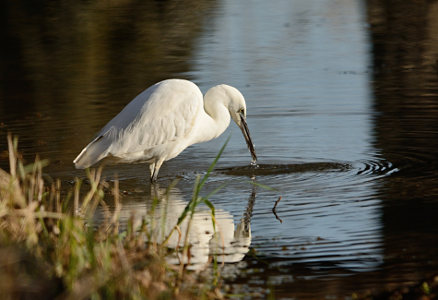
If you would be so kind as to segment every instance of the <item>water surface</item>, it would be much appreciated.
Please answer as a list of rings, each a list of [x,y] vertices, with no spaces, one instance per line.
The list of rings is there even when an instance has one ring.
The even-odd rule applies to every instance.
[[[223,272],[228,292],[264,296],[272,292],[278,298],[319,299],[324,297],[343,298],[356,293],[378,293],[390,288],[412,284],[437,272],[438,266],[438,181],[438,41],[437,4],[366,1],[259,1],[223,1],[150,2],[118,1],[99,3],[50,3],[34,6],[18,0],[2,3],[6,24],[0,30],[5,46],[1,53],[0,166],[7,169],[5,134],[9,131],[19,135],[22,155],[29,162],[37,154],[52,161],[46,173],[63,180],[67,187],[74,176],[85,177],[84,172],[73,169],[72,160],[100,128],[146,87],[164,78],[187,78],[198,84],[203,92],[215,84],[226,83],[237,87],[247,99],[249,125],[259,158],[259,168],[250,167],[251,158],[238,128],[233,123],[223,136],[211,142],[192,146],[176,158],[164,164],[160,172],[159,188],[164,191],[177,178],[179,182],[166,201],[168,209],[176,213],[190,200],[196,176],[204,174],[226,139],[232,137],[206,187],[205,194],[225,184],[212,198],[230,245],[243,224],[247,232],[240,246],[231,251]],[[111,165],[104,170],[108,180],[118,177],[122,189],[125,221],[133,212],[146,217],[152,195],[147,165]],[[207,207],[200,207],[200,262],[215,252],[209,227]],[[253,181],[273,188],[269,190],[253,185]],[[274,214],[272,209],[281,195]]]

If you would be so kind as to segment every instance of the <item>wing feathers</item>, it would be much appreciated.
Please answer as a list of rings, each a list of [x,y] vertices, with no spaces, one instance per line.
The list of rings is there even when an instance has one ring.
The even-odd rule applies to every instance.
[[[152,91],[147,90],[138,96],[115,118],[109,122],[107,126],[112,126],[116,131],[117,140],[112,143],[110,151],[112,155],[116,156],[120,153],[134,153],[173,141],[187,136],[193,127],[194,120],[198,113],[199,109],[203,107],[203,97],[198,87],[192,83],[187,81],[165,81],[160,84],[152,86]],[[116,119],[127,121],[125,120],[131,117],[131,122],[122,124],[126,126],[120,126]],[[137,98],[142,98],[141,108],[138,102],[134,105]],[[138,111],[134,118],[132,111]]]
[[[127,157],[131,153],[143,153],[147,157],[147,151],[157,146],[172,142],[182,138],[187,138],[191,131],[199,112],[203,107],[203,96],[197,85],[185,80],[165,80],[148,88],[136,97],[116,116],[101,130],[96,139],[86,146],[74,161],[76,168],[86,168],[109,155],[117,157]]]

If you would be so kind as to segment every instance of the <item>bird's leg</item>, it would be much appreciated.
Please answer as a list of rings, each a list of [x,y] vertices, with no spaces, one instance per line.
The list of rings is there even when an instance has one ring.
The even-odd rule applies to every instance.
[[[161,166],[164,161],[164,159],[161,159],[156,162],[151,164],[150,166],[151,172],[151,182],[153,182],[157,181],[158,173]]]
[[[154,175],[155,163],[151,163],[149,166],[150,172],[150,176],[151,182],[154,182]]]

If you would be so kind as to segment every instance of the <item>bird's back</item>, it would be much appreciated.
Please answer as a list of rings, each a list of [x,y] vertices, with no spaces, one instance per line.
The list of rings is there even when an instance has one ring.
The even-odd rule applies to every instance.
[[[203,108],[203,96],[198,87],[190,81],[177,79],[168,79],[160,82],[148,88],[137,96],[97,134],[96,138],[81,152],[74,162],[77,168],[85,168],[110,155],[125,161],[148,160],[159,154],[153,151],[156,147],[177,141],[189,135],[199,111]]]

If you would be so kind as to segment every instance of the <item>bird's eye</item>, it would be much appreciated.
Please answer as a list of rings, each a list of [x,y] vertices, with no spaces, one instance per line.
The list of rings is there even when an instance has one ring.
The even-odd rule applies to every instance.
[[[245,114],[244,111],[244,109],[242,108],[238,110],[238,113],[241,114]]]

